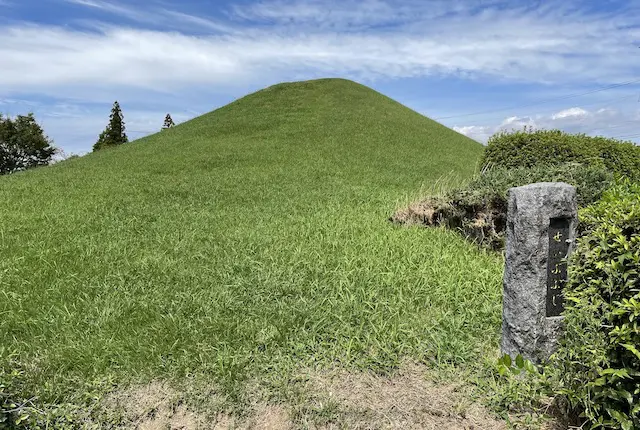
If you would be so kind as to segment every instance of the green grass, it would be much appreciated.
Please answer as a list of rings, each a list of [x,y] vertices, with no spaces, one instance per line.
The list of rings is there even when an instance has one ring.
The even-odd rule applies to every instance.
[[[343,80],[320,80],[273,86],[169,130],[126,145],[47,167],[0,178],[0,367],[18,364],[25,370],[23,390],[43,401],[63,401],[85,382],[109,377],[120,383],[165,378],[201,377],[233,391],[247,378],[274,378],[307,363],[389,369],[407,357],[425,362],[464,365],[499,347],[502,259],[497,255],[481,252],[454,233],[438,229],[400,228],[387,221],[401,198],[448,175],[467,178],[476,170],[482,146],[359,84]]]

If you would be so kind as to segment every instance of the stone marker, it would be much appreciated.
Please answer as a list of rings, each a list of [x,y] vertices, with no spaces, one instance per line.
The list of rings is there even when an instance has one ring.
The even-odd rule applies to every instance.
[[[506,256],[503,289],[502,353],[514,357],[519,354],[535,363],[539,363],[550,357],[555,349],[560,332],[564,303],[562,292],[567,279],[567,265],[563,261],[573,250],[577,220],[577,202],[575,188],[569,184],[545,182],[509,189],[506,241]]]

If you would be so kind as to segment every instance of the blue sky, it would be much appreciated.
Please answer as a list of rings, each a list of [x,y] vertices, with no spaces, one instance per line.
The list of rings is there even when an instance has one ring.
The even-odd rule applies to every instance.
[[[159,130],[168,111],[178,123],[214,109],[251,92],[279,82],[328,77],[350,78],[369,86],[430,117],[481,142],[500,129],[520,128],[525,125],[625,138],[640,142],[640,1],[601,0],[597,1],[403,0],[185,0],[181,1],[155,0],[136,1],[110,0],[0,0],[0,112],[10,115],[34,112],[47,133],[67,153],[87,153],[106,124],[113,100],[118,100],[123,108],[128,133],[131,140]]]

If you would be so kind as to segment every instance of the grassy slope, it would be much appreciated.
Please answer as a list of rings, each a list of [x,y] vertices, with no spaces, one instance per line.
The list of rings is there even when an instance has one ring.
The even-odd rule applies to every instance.
[[[361,85],[342,80],[321,80],[273,86],[174,128],[127,145],[49,167],[0,178],[0,365],[7,365],[11,351],[27,371],[27,383],[36,394],[61,393],[93,378],[112,376],[121,381],[200,374],[231,387],[246,376],[276,375],[303,363],[332,361],[375,368],[394,365],[403,357],[460,363],[476,359],[483,349],[497,347],[500,318],[500,259],[477,251],[454,234],[446,231],[397,228],[386,221],[400,198],[452,171],[466,177],[474,171],[482,146]]]

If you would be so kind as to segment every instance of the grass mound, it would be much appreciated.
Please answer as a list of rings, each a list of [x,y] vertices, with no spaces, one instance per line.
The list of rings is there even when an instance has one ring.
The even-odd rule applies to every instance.
[[[245,97],[211,113],[138,141],[48,167],[0,178],[0,367],[21,369],[10,390],[14,396],[37,397],[38,402],[85,401],[85,386],[103,381],[122,383],[193,377],[211,380],[234,401],[242,401],[241,386],[250,376],[279,386],[293,368],[310,363],[330,363],[374,369],[394,368],[406,355],[421,362],[465,364],[498,347],[502,261],[496,256],[482,253],[450,231],[396,229],[386,221],[398,197],[448,173],[469,178],[480,159],[482,146],[364,86],[349,81],[332,79],[276,85]]]

